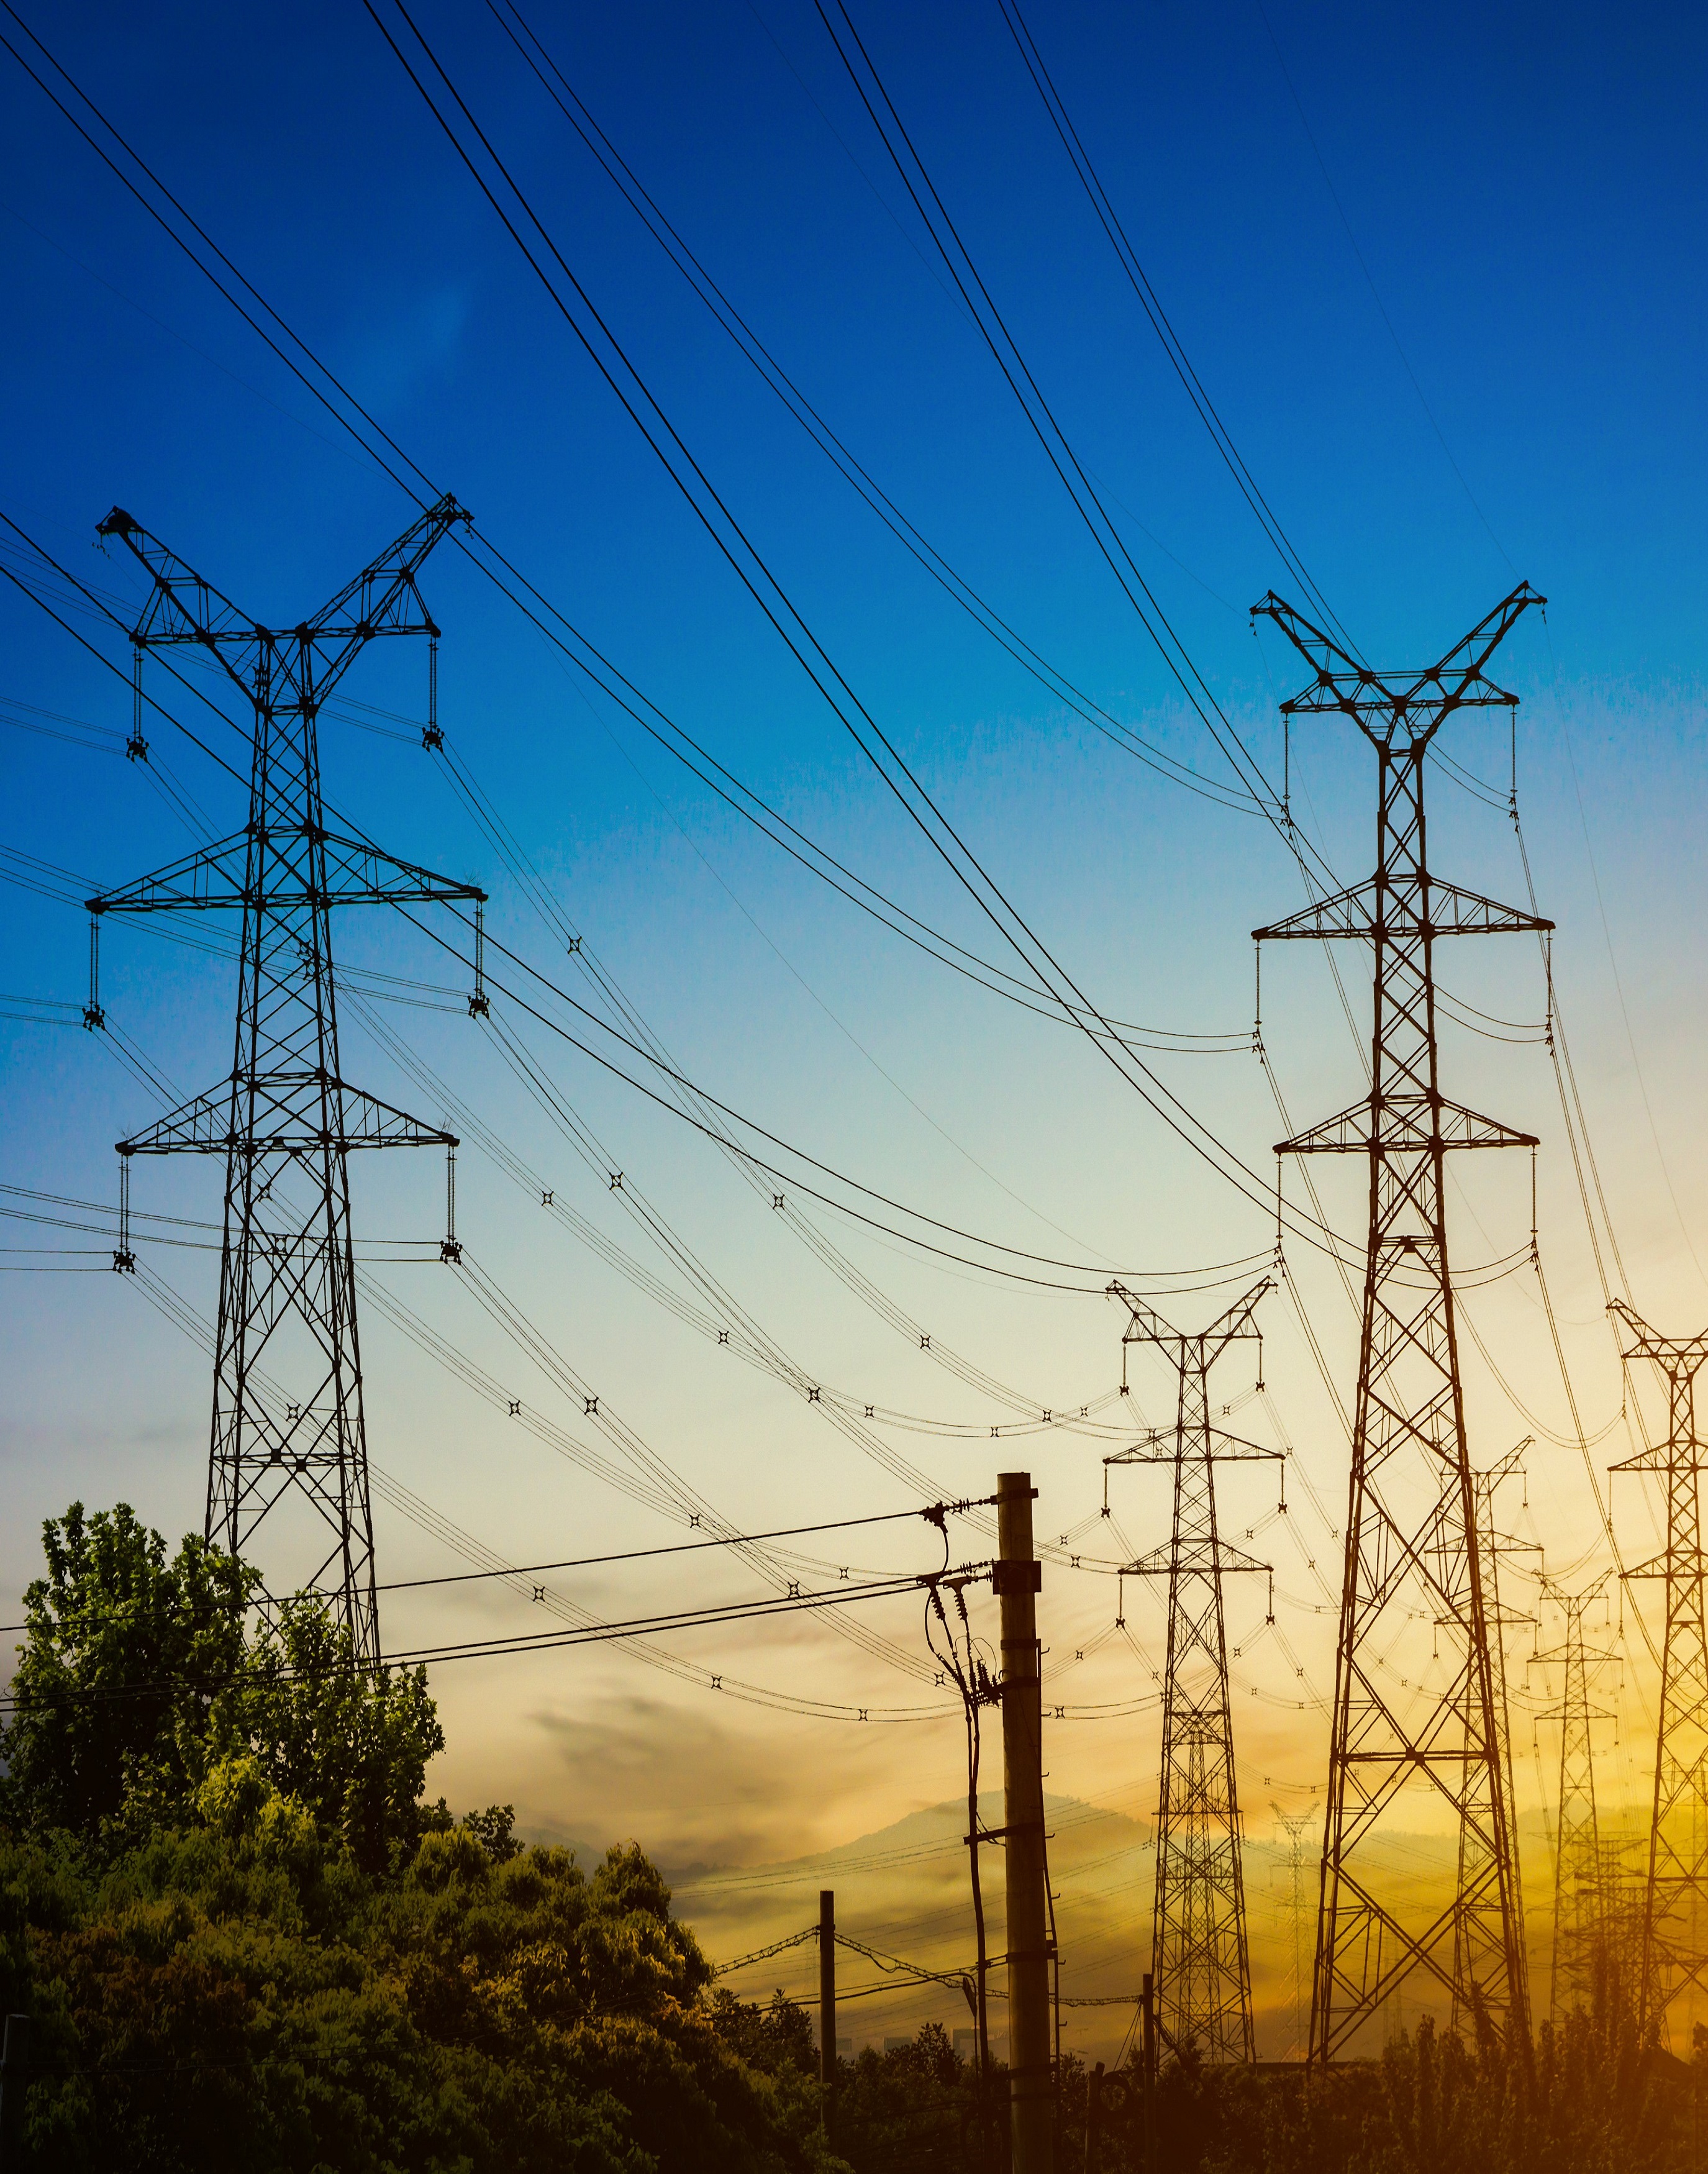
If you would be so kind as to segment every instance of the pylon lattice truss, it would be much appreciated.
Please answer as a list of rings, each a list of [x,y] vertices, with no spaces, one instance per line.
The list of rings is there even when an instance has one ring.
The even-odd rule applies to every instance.
[[[1613,1657],[1586,1645],[1584,1632],[1585,1611],[1604,1593],[1612,1573],[1608,1571],[1576,1593],[1549,1587],[1565,1615],[1561,1645],[1532,1657],[1532,1664],[1559,1665],[1563,1671],[1559,1703],[1538,1717],[1558,1722],[1561,1731],[1556,1828],[1550,2011],[1558,2019],[1579,2006],[1587,2009],[1595,1997],[1597,1971],[1610,1966],[1603,1872],[1603,1853],[1596,1797],[1592,1734],[1593,1722],[1613,1717],[1591,1702],[1592,1674]]]
[[[1282,1453],[1240,1441],[1210,1425],[1208,1377],[1214,1363],[1235,1341],[1256,1338],[1255,1308],[1273,1284],[1267,1277],[1205,1332],[1182,1335],[1118,1283],[1109,1286],[1130,1311],[1122,1346],[1153,1343],[1165,1349],[1178,1371],[1176,1427],[1105,1460],[1105,1465],[1167,1464],[1174,1474],[1170,1543],[1126,1566],[1125,1575],[1167,1577],[1168,1611],[1152,1964],[1159,2027],[1170,2049],[1215,2063],[1252,2061],[1256,2053],[1222,1586],[1224,1575],[1272,1569],[1219,1538],[1213,1474],[1218,1463],[1279,1459]]]
[[[150,598],[132,637],[138,676],[145,650],[185,645],[217,659],[254,711],[249,819],[242,832],[88,904],[92,915],[235,910],[242,916],[235,1052],[230,1078],[117,1146],[126,1177],[132,1156],[189,1152],[224,1157],[226,1181],[206,1518],[208,1538],[247,1555],[263,1522],[289,1523],[284,1505],[310,1506],[308,1551],[289,1586],[319,1588],[331,1597],[363,1666],[377,1665],[380,1650],[348,1168],[353,1149],[457,1144],[451,1135],[347,1083],[340,1068],[331,936],[332,908],[350,903],[483,902],[484,893],[327,829],[320,779],[316,718],[327,697],[372,639],[438,634],[416,584],[422,562],[463,511],[447,495],[309,619],[287,630],[262,627],[116,507],[99,527],[132,551],[150,578]]]
[[[1423,670],[1380,673],[1364,666],[1271,592],[1253,610],[1273,619],[1313,668],[1312,684],[1281,706],[1284,715],[1338,714],[1353,720],[1376,752],[1378,772],[1377,865],[1371,879],[1254,934],[1257,939],[1363,939],[1374,949],[1370,1090],[1366,1099],[1277,1147],[1277,1155],[1353,1151],[1369,1160],[1369,1222],[1311,2041],[1314,2062],[1343,2057],[1390,1994],[1420,1974],[1446,1997],[1456,2021],[1478,2014],[1511,2043],[1528,2046],[1527,1977],[1500,1692],[1466,1432],[1443,1202],[1446,1151],[1535,1145],[1535,1138],[1447,1101],[1439,1085],[1433,945],[1440,937],[1549,929],[1552,925],[1432,876],[1427,863],[1424,778],[1427,748],[1446,719],[1462,708],[1516,705],[1484,675],[1489,658],[1526,608],[1543,600],[1523,583],[1435,664]],[[1438,1913],[1408,1906],[1384,1847],[1387,1836],[1417,1827],[1419,1787],[1428,1789],[1458,1831],[1460,1873],[1454,1898]],[[1444,1678],[1403,1680],[1383,1663],[1416,1613],[1435,1623],[1447,1656]]]
[[[1668,1439],[1613,1468],[1619,1473],[1651,1473],[1664,1479],[1667,1500],[1664,1552],[1625,1574],[1662,1582],[1664,1609],[1656,1766],[1642,1921],[1638,1999],[1640,2029],[1664,2028],[1668,2007],[1708,1988],[1708,1962],[1699,1917],[1708,1896],[1708,1620],[1705,1620],[1705,1571],[1699,1479],[1708,1456],[1696,1430],[1694,1406],[1694,1381],[1708,1355],[1708,1332],[1690,1338],[1670,1339],[1658,1335],[1625,1304],[1616,1300],[1612,1308],[1635,1339],[1625,1358],[1645,1358],[1657,1366],[1668,1385]]]

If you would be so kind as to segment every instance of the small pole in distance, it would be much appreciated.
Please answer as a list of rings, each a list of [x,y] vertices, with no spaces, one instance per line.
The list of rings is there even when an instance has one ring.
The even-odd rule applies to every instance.
[[[827,2133],[830,2128],[831,2101],[837,2080],[835,1894],[829,1890],[819,1891],[819,1937],[820,2079],[825,2092],[824,2115]]]

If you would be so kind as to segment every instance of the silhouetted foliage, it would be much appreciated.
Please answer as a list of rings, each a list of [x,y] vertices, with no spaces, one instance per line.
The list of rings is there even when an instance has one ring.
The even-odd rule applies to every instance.
[[[840,2174],[823,2143],[817,2082],[759,2031],[752,2062],[691,1933],[671,1917],[669,1890],[638,1848],[613,1849],[589,1871],[565,1851],[522,1846],[508,1805],[455,1818],[422,1796],[426,1764],[443,1739],[420,1672],[364,1673],[324,1607],[301,1598],[257,1625],[249,1573],[192,1539],[174,1555],[124,1507],[89,1517],[77,1506],[47,1528],[48,1576],[30,1588],[0,1809],[0,2003],[34,2019],[22,2165],[60,2174]]]
[[[827,2111],[810,2015],[781,1993],[761,2007],[721,1991],[655,1867],[633,1846],[585,1868],[569,1852],[522,1845],[509,1805],[457,1817],[422,1796],[425,1771],[443,1736],[420,1672],[365,1673],[322,1604],[300,1598],[257,1622],[251,1574],[195,1539],[173,1555],[123,1506],[89,1517],[77,1505],[45,1529],[48,1574],[30,1587],[0,1787],[0,2012],[27,2011],[35,2031],[21,2165],[66,2174],[1003,2174],[1001,2067],[986,2092],[935,2024],[905,2046],[842,2062]],[[1154,2106],[1159,2174],[1708,2174],[1708,2032],[1687,2062],[1637,2042],[1618,1970],[1598,1972],[1592,2009],[1539,2031],[1532,2066],[1422,2025],[1372,2061],[1317,2077],[1168,2063]],[[1130,2072],[1114,2081],[1088,2150],[1088,2078],[1070,2056],[1057,2079],[1057,2166],[1067,2174],[1140,2174],[1140,2093]]]

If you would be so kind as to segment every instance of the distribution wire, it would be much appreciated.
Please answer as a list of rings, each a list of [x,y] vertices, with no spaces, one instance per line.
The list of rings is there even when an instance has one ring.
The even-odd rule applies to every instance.
[[[595,1556],[520,1564],[496,1569],[380,1582],[377,1592],[397,1593],[484,1582],[496,1578],[523,1577],[565,1570],[598,1567],[727,1548],[754,1545],[767,1541],[896,1522],[936,1522],[943,1517],[994,1504],[996,1496],[933,1504],[922,1510],[879,1513],[752,1533],[739,1533],[651,1548],[620,1550]],[[107,1612],[121,1615],[151,1603],[140,1600],[129,1604],[119,1601]],[[29,1630],[36,1626],[29,1621],[0,1625],[0,1634]]]
[[[596,1621],[541,1633],[461,1641],[386,1652],[379,1657],[383,1668],[425,1667],[452,1661],[511,1657],[630,1639],[701,1625],[721,1625],[849,1605],[914,1593],[943,1573],[927,1572],[867,1583],[694,1609],[685,1608],[613,1621]],[[190,1686],[201,1688],[206,1679],[197,1672],[186,1671],[111,1688],[60,1684],[51,1686],[34,1684],[22,1696],[14,1690],[0,1695],[0,1712],[18,1712],[34,1703],[109,1701]],[[317,1681],[343,1668],[335,1661],[327,1669],[284,1668],[268,1679],[278,1682]],[[989,1566],[969,1565],[956,1571],[958,1576],[990,1576]]]
[[[950,1709],[935,1705],[921,1707],[857,1706],[776,1690],[686,1659],[640,1638],[623,1645],[629,1656],[700,1689],[770,1710],[840,1722],[890,1724],[945,1719]],[[473,1538],[376,1464],[372,1468],[376,1491],[403,1515],[451,1549],[511,1580],[518,1592],[576,1627],[583,1627],[597,1620],[587,1611],[526,1580],[497,1553]],[[135,1281],[141,1294],[205,1354],[212,1355],[214,1338],[210,1325],[145,1263],[138,1263]],[[372,1305],[378,1285],[364,1284],[364,1302]],[[656,1506],[669,1515],[676,1506],[663,1501]]]

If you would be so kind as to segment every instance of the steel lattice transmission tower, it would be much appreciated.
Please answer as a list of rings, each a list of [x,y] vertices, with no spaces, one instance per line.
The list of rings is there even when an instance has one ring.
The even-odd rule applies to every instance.
[[[242,920],[235,1049],[230,1078],[117,1146],[126,1181],[132,1156],[192,1153],[224,1157],[226,1183],[206,1519],[207,1538],[246,1555],[264,1521],[284,1527],[308,1505],[305,1574],[289,1582],[327,1593],[351,1634],[357,1660],[371,1668],[381,1658],[348,1171],[353,1149],[457,1144],[453,1137],[348,1084],[339,1068],[330,910],[350,903],[482,902],[483,892],[398,860],[367,841],[326,827],[317,746],[317,714],[359,653],[376,637],[439,634],[416,585],[422,562],[464,511],[447,495],[309,619],[287,630],[260,625],[116,508],[99,529],[128,547],[150,576],[151,595],[132,637],[139,678],[144,651],[185,645],[217,660],[253,708],[249,819],[241,832],[88,904],[92,914],[240,911]]]
[[[1643,1913],[1638,1998],[1640,2030],[1663,2024],[1667,2006],[1688,1992],[1708,1987],[1708,1958],[1701,1939],[1700,1907],[1708,1893],[1708,1620],[1705,1620],[1705,1568],[1699,1481],[1708,1452],[1697,1434],[1694,1407],[1694,1378],[1708,1357],[1708,1331],[1693,1338],[1669,1339],[1657,1335],[1625,1303],[1615,1301],[1612,1308],[1636,1339],[1624,1358],[1646,1358],[1661,1370],[1669,1388],[1668,1439],[1613,1468],[1619,1472],[1661,1474],[1667,1488],[1664,1553],[1625,1574],[1662,1581],[1665,1593],[1656,1769]]]
[[[1538,1717],[1559,1722],[1561,1731],[1556,1837],[1550,2010],[1556,2018],[1576,2005],[1589,2006],[1595,1994],[1597,1971],[1608,1969],[1608,1917],[1603,1874],[1603,1847],[1596,1802],[1592,1723],[1613,1717],[1607,1710],[1591,1705],[1592,1674],[1613,1656],[1585,1645],[1584,1612],[1607,1590],[1610,1571],[1575,1594],[1548,1582],[1548,1589],[1565,1614],[1561,1645],[1533,1657],[1533,1664],[1557,1664],[1564,1669],[1559,1703]]]
[[[1122,1352],[1133,1344],[1153,1343],[1165,1349],[1178,1371],[1176,1425],[1105,1461],[1109,1465],[1167,1464],[1174,1473],[1170,1543],[1126,1566],[1126,1574],[1168,1578],[1168,1612],[1152,1965],[1159,2030],[1177,2054],[1192,2048],[1210,2063],[1250,2062],[1255,2048],[1240,1822],[1235,1767],[1222,1581],[1225,1574],[1271,1570],[1219,1536],[1213,1472],[1218,1463],[1280,1459],[1282,1453],[1238,1440],[1210,1424],[1208,1378],[1213,1366],[1235,1341],[1256,1338],[1255,1308],[1273,1284],[1267,1277],[1203,1333],[1182,1335],[1116,1282],[1108,1288],[1130,1311]]]
[[[1292,1928],[1292,1977],[1295,2051],[1301,2062],[1305,2057],[1309,2043],[1310,1976],[1305,1960],[1308,1915],[1306,1834],[1315,1826],[1317,1813],[1315,1804],[1305,1812],[1289,1814],[1272,1801],[1272,1809],[1287,1838],[1287,1896],[1284,1907]]]
[[[1522,1459],[1534,1441],[1528,1436],[1491,1468],[1473,1473],[1474,1529],[1480,1565],[1485,1616],[1489,1633],[1489,1659],[1506,1830],[1515,1890],[1521,1890],[1519,1851],[1507,1684],[1505,1641],[1509,1625],[1534,1625],[1535,1617],[1506,1607],[1500,1593],[1500,1564],[1502,1555],[1540,1551],[1539,1545],[1500,1532],[1495,1522],[1494,1496],[1502,1482],[1522,1473]],[[1473,1827],[1460,1822],[1457,1878],[1459,1892],[1463,1895],[1472,1880],[1478,1843]],[[1457,2003],[1452,2017],[1453,2025],[1474,2025],[1474,2017]],[[1468,1927],[1462,1919],[1462,1939]]]
[[[1273,619],[1313,668],[1312,684],[1282,705],[1283,715],[1340,714],[1354,722],[1376,750],[1378,768],[1377,868],[1370,879],[1253,934],[1257,938],[1368,941],[1375,955],[1370,1095],[1276,1149],[1278,1154],[1357,1153],[1369,1161],[1369,1225],[1313,2001],[1311,2058],[1324,2063],[1342,2054],[1390,1994],[1418,1971],[1434,1980],[1457,2016],[1478,2013],[1512,2042],[1528,2046],[1527,1976],[1498,1690],[1462,1393],[1443,1198],[1447,1151],[1536,1145],[1533,1138],[1447,1101],[1439,1085],[1433,944],[1441,937],[1547,929],[1552,925],[1432,876],[1427,865],[1424,785],[1425,754],[1441,723],[1458,709],[1516,704],[1484,675],[1489,658],[1527,605],[1544,601],[1524,583],[1431,668],[1380,673],[1363,665],[1271,592],[1253,611]],[[1405,1908],[1383,1853],[1386,1836],[1416,1825],[1415,1784],[1425,1786],[1452,1818],[1461,1841],[1459,1891],[1438,1914]],[[1387,1671],[1386,1656],[1416,1613],[1434,1620],[1451,1652],[1440,1687]]]

